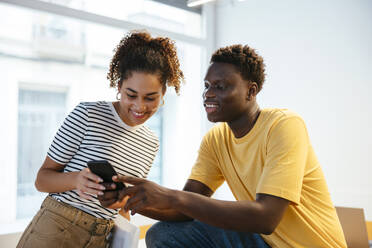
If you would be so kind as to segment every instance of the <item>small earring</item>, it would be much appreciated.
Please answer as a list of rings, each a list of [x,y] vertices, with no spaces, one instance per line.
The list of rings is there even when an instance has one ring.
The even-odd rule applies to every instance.
[[[121,93],[118,91],[116,95],[116,100],[120,101],[121,97]]]
[[[164,106],[165,102],[163,98],[162,99],[162,104],[161,102],[160,107]]]

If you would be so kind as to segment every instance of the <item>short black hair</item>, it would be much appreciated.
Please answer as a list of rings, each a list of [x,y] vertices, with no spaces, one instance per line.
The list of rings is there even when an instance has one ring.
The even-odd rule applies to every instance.
[[[246,45],[237,44],[221,48],[214,52],[211,58],[210,63],[217,62],[224,63],[233,64],[240,73],[243,79],[252,82],[256,82],[258,86],[258,91],[261,91],[265,78],[265,65],[261,56],[256,53],[255,49],[251,48]]]

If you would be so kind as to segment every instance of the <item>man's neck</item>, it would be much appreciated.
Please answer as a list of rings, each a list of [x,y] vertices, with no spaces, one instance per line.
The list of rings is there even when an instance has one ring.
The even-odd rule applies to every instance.
[[[231,122],[227,122],[232,131],[235,137],[236,138],[240,138],[244,136],[249,133],[249,132],[254,126],[258,118],[261,111],[257,103],[255,102],[248,112],[244,114],[239,118]]]

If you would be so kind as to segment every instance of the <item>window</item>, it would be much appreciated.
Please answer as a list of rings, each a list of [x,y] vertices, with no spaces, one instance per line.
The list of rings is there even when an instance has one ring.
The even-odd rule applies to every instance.
[[[105,2],[106,10],[100,5],[101,1],[74,1],[54,0],[55,5],[45,1],[30,0],[25,3],[19,1],[13,4],[0,3],[0,61],[2,89],[0,93],[0,105],[5,116],[0,125],[0,136],[4,139],[0,146],[3,156],[1,161],[2,169],[8,172],[0,174],[0,199],[7,199],[7,204],[0,204],[0,233],[23,230],[30,219],[38,209],[45,194],[36,191],[34,184],[36,174],[44,159],[48,148],[56,131],[67,114],[81,101],[115,101],[116,89],[110,89],[106,76],[114,48],[126,32],[131,29],[147,27],[150,34],[155,27],[154,34],[168,36],[175,40],[180,57],[180,61],[187,83],[181,90],[181,96],[177,96],[172,89],[168,91],[165,98],[165,105],[146,123],[160,138],[160,149],[149,175],[149,179],[166,186],[175,187],[183,183],[194,160],[201,136],[201,74],[205,49],[205,41],[201,36],[201,15],[150,1],[129,1]],[[74,16],[69,16],[66,6],[82,12]],[[9,228],[13,223],[22,223],[17,228]],[[125,8],[116,9],[111,7],[124,4]],[[87,12],[102,15],[93,17]],[[158,11],[150,11],[152,7]],[[119,15],[130,10],[127,14]],[[175,14],[181,18],[175,18]]]
[[[148,176],[148,179],[154,181],[158,183],[162,183],[162,168],[163,146],[162,147],[163,141],[163,112],[161,108],[146,122],[146,124],[151,130],[155,132],[159,139],[159,143],[160,145],[158,153],[153,163],[152,167]]]
[[[16,218],[19,219],[34,215],[40,207],[40,203],[45,195],[35,190],[34,183],[37,172],[45,158],[46,152],[55,133],[58,127],[63,121],[66,110],[66,100],[67,96],[66,92],[46,91],[27,89],[20,88],[18,96],[18,138],[17,161],[17,187]]]
[[[196,37],[201,37],[202,35],[201,15],[190,11],[186,11],[182,9],[167,5],[158,1],[144,0],[108,0],[104,1],[96,0],[43,0],[46,2],[50,2],[71,8],[81,10],[122,20],[149,26],[173,32],[185,34]]]

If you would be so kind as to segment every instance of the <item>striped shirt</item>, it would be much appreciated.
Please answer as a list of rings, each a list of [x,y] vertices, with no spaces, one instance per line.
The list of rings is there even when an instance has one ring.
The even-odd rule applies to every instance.
[[[99,102],[82,102],[69,114],[55,136],[48,152],[48,156],[57,163],[65,165],[64,172],[72,172],[79,171],[87,167],[87,162],[91,160],[106,160],[110,162],[118,174],[146,178],[151,167],[159,147],[159,141],[155,134],[149,129],[142,125],[131,127],[125,124],[118,115],[112,103],[103,101]],[[114,219],[117,215],[119,209],[110,209],[102,207],[96,197],[97,196],[93,196],[94,200],[88,200],[81,198],[75,190],[58,193],[51,193],[50,195],[59,201],[69,204],[86,212],[98,218],[109,219]]]

